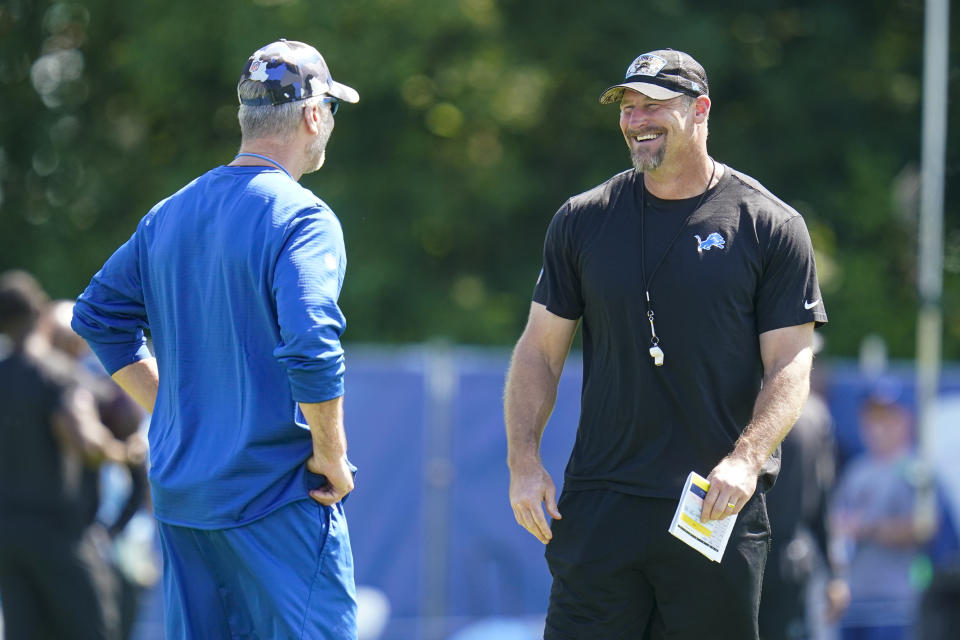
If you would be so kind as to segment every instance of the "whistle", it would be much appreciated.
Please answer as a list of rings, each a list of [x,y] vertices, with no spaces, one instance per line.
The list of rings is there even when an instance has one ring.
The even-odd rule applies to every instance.
[[[658,345],[653,345],[649,350],[650,355],[653,359],[656,366],[662,366],[664,361],[664,353]]]

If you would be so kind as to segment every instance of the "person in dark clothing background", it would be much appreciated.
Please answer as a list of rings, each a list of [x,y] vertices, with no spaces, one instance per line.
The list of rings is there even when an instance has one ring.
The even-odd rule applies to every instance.
[[[125,443],[130,454],[123,466],[129,474],[130,486],[122,504],[117,507],[115,516],[103,523],[112,539],[121,532],[140,508],[147,503],[149,495],[145,460],[146,452],[146,442],[139,430],[146,414],[104,371],[84,340],[70,328],[74,303],[68,300],[58,300],[49,305],[46,315],[49,320],[49,327],[52,346],[75,363],[80,383],[94,395],[100,420],[115,438]],[[98,497],[101,492],[98,486],[94,497]],[[90,469],[95,477],[97,469]]]
[[[764,574],[759,614],[760,639],[765,640],[801,640],[815,637],[816,614],[809,605],[811,584],[820,570],[829,571],[828,505],[836,474],[834,422],[828,406],[821,394],[813,387],[799,419],[781,444],[782,452],[781,468],[777,483],[766,496],[771,528],[771,547]],[[818,351],[823,338],[815,334],[814,351]],[[825,598],[836,592],[828,588]]]
[[[42,315],[49,299],[37,281],[25,271],[10,271],[0,274],[0,416],[0,592],[7,640],[32,639],[109,639],[117,637],[118,616],[112,595],[112,575],[97,551],[90,526],[97,499],[91,495],[85,468],[94,468],[106,460],[124,464],[131,458],[126,446],[101,423],[93,395],[79,383],[73,362],[51,346],[49,326]]]
[[[144,588],[152,585],[155,579],[155,571],[133,571],[128,562],[117,561],[116,541],[140,509],[150,510],[146,457],[146,437],[139,432],[146,414],[107,374],[86,343],[70,326],[74,305],[73,300],[56,300],[46,306],[43,321],[47,321],[51,345],[74,363],[80,384],[93,394],[100,419],[114,437],[125,443],[129,453],[126,463],[109,469],[85,466],[82,499],[90,506],[89,523],[102,527],[101,546],[108,552],[116,580],[116,593],[121,639],[129,637],[138,612],[140,595]]]

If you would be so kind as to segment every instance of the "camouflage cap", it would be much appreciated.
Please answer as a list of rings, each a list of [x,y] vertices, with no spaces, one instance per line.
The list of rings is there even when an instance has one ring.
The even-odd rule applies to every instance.
[[[355,103],[360,100],[357,90],[333,80],[322,56],[315,48],[302,42],[281,39],[254,52],[247,61],[238,82],[238,98],[241,104],[252,106],[275,105],[327,94],[346,102]],[[239,86],[246,80],[261,82],[268,91],[268,95],[257,98],[244,98],[239,95]]]

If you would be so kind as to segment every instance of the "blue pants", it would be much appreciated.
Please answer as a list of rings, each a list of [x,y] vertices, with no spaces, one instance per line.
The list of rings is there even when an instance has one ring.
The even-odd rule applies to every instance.
[[[841,628],[841,640],[904,640],[910,637],[908,626],[904,625],[899,626],[895,625],[889,626],[845,627]]]
[[[341,503],[327,508],[309,499],[289,504],[250,524],[230,529],[202,530],[159,523],[163,560],[164,613],[167,638],[207,640],[231,639],[260,640],[273,639],[348,640],[357,638],[356,602],[352,555],[347,524]]]

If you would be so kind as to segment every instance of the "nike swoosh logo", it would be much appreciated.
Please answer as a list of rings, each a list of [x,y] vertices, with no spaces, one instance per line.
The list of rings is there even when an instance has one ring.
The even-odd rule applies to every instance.
[[[804,309],[809,310],[820,304],[820,299],[817,299],[813,301],[808,301],[804,303]]]

